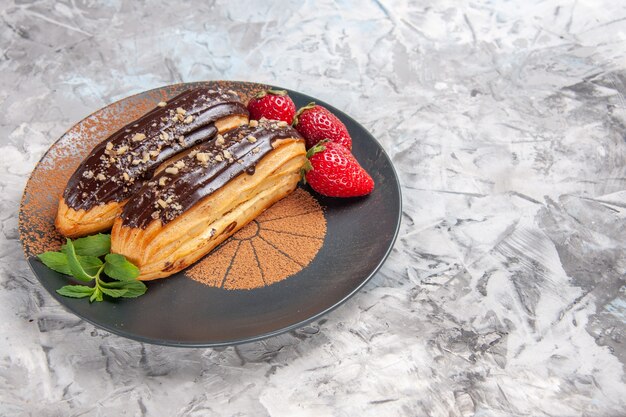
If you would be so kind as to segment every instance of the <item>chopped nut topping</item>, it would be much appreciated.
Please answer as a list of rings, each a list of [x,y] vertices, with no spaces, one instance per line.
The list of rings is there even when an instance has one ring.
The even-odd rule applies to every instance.
[[[284,121],[279,121],[281,122],[278,122],[277,126],[280,127],[284,127],[288,126],[288,123]]]
[[[136,165],[135,166],[140,164],[142,161],[138,159],[134,159],[132,162],[132,165]]]
[[[125,181],[129,181],[130,179],[130,177],[128,173],[124,172],[122,175]]]
[[[112,150],[113,148],[113,144],[112,142],[108,142],[106,145],[106,150]]]
[[[219,154],[215,156],[215,160],[216,160],[220,162],[222,162],[224,160],[222,156],[222,155]]]
[[[255,154],[260,152],[260,149],[257,147],[258,148],[255,148],[251,151]]]
[[[160,215],[160,211],[158,210],[156,211],[154,211],[151,215],[152,218],[156,220],[157,219],[158,219]]]
[[[128,151],[128,146],[125,145],[120,147],[116,150],[116,154],[118,155],[122,155]]]
[[[169,178],[164,176],[159,179],[159,185],[161,186],[165,186],[168,179]]]
[[[195,155],[197,160],[201,162],[205,163],[209,161],[210,154],[208,153],[207,153],[200,152]]]
[[[172,208],[176,210],[182,210],[183,207],[179,203],[175,203],[171,205]]]
[[[250,120],[249,122],[249,126],[252,127],[257,127],[258,125],[258,121],[256,120]]]
[[[160,107],[164,107],[168,104],[164,101],[162,101],[158,103],[157,106]]]
[[[262,117],[259,119],[259,123],[260,122],[262,123],[267,121],[268,119],[264,117]]]
[[[173,196],[170,196],[164,201],[169,204],[172,202],[173,199]]]
[[[83,198],[85,198],[89,195],[85,192],[83,192],[82,195]]]
[[[178,137],[178,141],[181,146],[184,146],[185,142],[185,137],[182,135]]]
[[[169,134],[167,132],[163,132],[160,134],[160,138],[165,141],[169,140]]]
[[[182,169],[185,165],[184,161],[180,160],[178,161],[173,165],[177,168],[180,169]]]
[[[249,141],[247,142],[254,143],[257,141],[256,137],[252,136],[248,136],[247,140]]]
[[[224,137],[220,134],[218,134],[216,138],[216,144],[218,145],[222,145],[226,142],[225,141]]]
[[[223,152],[224,158],[228,159],[232,158],[232,157],[231,153],[227,150],[224,150]]]
[[[165,171],[166,173],[174,175],[178,174],[179,169],[175,167],[169,167],[165,169]]]
[[[179,106],[176,110],[176,113],[179,114],[184,115],[186,114],[186,110],[180,107]]]
[[[94,174],[93,171],[90,170],[88,171],[83,172],[82,176],[87,179],[89,179],[93,178]]]
[[[104,181],[106,180],[106,176],[104,174],[100,173],[96,176],[96,179],[100,181]]]
[[[228,161],[228,162],[232,164],[233,162],[234,164],[234,159],[233,158],[229,158]]]
[[[235,90],[230,89],[228,90],[227,91],[227,92],[234,95],[238,95],[237,92],[233,91]]]
[[[161,199],[158,199],[157,201],[158,205],[162,207],[162,208],[166,208],[168,205],[169,204],[165,201]]]
[[[184,119],[184,123],[187,124],[191,124],[194,119],[194,117],[190,115],[188,116]]]

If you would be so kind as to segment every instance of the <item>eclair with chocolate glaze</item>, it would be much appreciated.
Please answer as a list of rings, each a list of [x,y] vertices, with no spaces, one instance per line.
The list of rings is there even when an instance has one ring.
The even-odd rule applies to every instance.
[[[111,251],[125,256],[140,268],[139,280],[149,280],[166,277],[187,267],[205,255],[273,204],[289,194],[296,188],[302,167],[306,160],[306,152],[304,140],[297,131],[284,122],[261,120],[242,126],[197,146],[183,157],[169,164],[133,195],[114,224],[111,236]]]
[[[174,156],[229,130],[248,122],[248,111],[235,92],[217,90],[203,87],[185,91],[167,102],[160,102],[157,107],[134,122],[124,127],[96,146],[71,177],[60,200],[55,225],[61,234],[70,237],[76,237],[109,229],[130,197],[142,187],[153,175],[159,166],[165,163]]]

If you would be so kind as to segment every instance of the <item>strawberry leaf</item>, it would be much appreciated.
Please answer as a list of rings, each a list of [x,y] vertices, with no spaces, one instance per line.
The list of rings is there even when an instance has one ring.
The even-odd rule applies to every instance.
[[[329,140],[328,139],[324,139],[311,148],[307,151],[306,156],[307,160],[309,160],[312,156],[325,150],[327,148],[322,144],[329,142]]]
[[[274,95],[280,96],[284,96],[287,95],[287,91],[285,90],[268,89],[267,92],[268,93]]]
[[[315,107],[315,102],[310,102],[305,106],[301,107],[296,113],[293,120],[292,125],[294,127],[298,125],[299,121],[299,116],[305,111],[311,109]]]

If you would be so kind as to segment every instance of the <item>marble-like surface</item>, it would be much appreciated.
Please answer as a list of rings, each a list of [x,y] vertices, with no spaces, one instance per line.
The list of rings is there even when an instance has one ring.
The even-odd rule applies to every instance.
[[[626,163],[626,3],[619,1],[336,1],[214,2],[59,1],[0,0],[0,416],[156,415],[171,416],[351,416],[355,415],[448,416],[609,416],[626,415]],[[27,176],[48,146],[76,121],[108,103],[132,93],[170,83],[209,79],[240,79],[280,84],[322,98],[351,114],[378,137],[396,165],[405,192],[402,232],[388,262],[364,290],[336,311],[308,327],[260,342],[222,349],[178,349],[145,345],[103,332],[69,314],[42,289],[24,261],[17,234],[17,208]]]

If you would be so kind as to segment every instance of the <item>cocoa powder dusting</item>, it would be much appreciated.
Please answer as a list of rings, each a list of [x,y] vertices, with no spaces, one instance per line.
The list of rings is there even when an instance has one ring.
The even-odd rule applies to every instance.
[[[115,103],[90,115],[66,132],[50,149],[34,169],[26,186],[20,208],[19,229],[24,251],[27,257],[33,256],[51,250],[58,250],[65,239],[55,230],[54,223],[60,198],[70,177],[86,155],[88,155],[92,148],[124,125],[139,117],[156,105],[157,97],[138,95]]]
[[[217,248],[185,272],[190,278],[207,285],[232,290],[247,290],[266,286],[283,280],[299,272],[313,260],[321,248],[326,232],[326,222],[322,209],[316,200],[305,190],[297,189],[294,193],[273,205]]]

